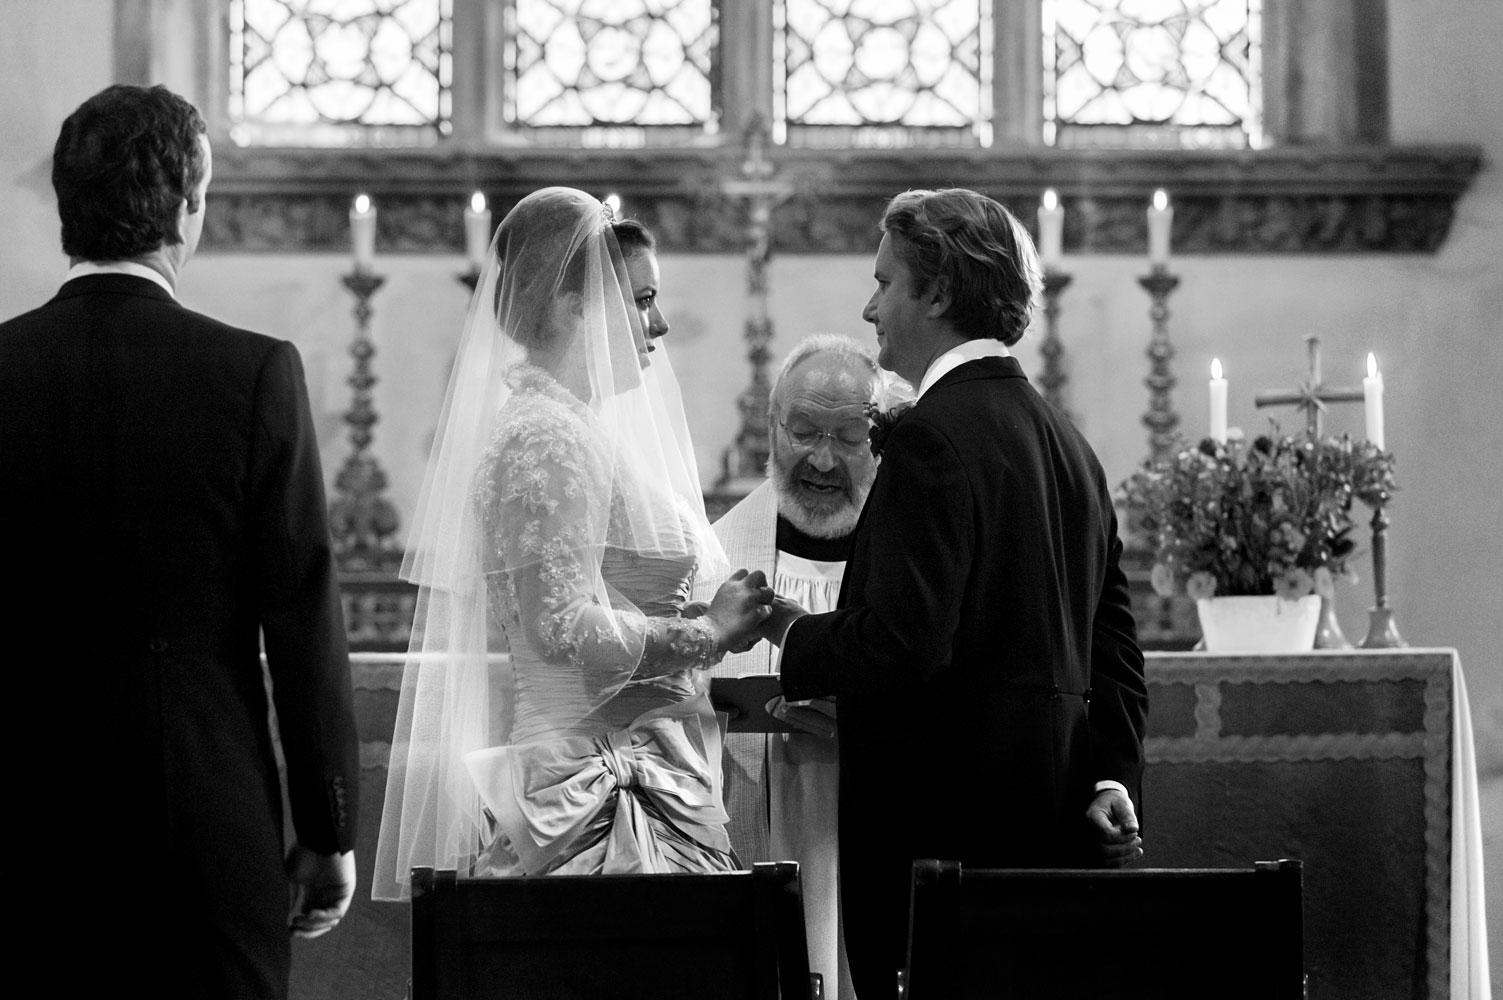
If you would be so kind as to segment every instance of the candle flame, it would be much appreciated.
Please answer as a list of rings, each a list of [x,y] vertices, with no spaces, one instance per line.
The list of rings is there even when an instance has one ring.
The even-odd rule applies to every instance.
[[[1168,206],[1169,200],[1167,193],[1164,189],[1157,189],[1153,196],[1152,202],[1154,209],[1161,211],[1165,210]]]
[[[362,193],[357,195],[354,201],[354,209],[357,213],[362,215],[366,214],[371,210],[372,202],[368,195]]]
[[[1052,187],[1044,191],[1042,198],[1042,205],[1044,209],[1051,211],[1055,210],[1059,206],[1059,201],[1057,193]]]
[[[618,194],[609,192],[603,200],[604,204],[609,207],[613,216],[620,216],[622,205],[622,200]]]
[[[1378,368],[1375,356],[1371,351],[1367,356],[1367,373],[1369,378],[1378,376]]]
[[[1218,380],[1223,378],[1223,367],[1218,358],[1213,358],[1211,365],[1211,377]]]
[[[479,213],[485,211],[486,207],[486,198],[482,192],[476,191],[472,196],[470,204],[473,212]]]

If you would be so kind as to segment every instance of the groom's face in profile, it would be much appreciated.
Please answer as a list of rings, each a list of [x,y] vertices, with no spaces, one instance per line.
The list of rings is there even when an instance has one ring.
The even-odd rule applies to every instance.
[[[873,375],[864,364],[824,351],[805,358],[786,374],[778,391],[772,431],[772,473],[780,512],[804,533],[823,538],[839,537],[853,531],[876,472],[877,462],[869,447],[869,426],[864,407],[872,397]]]
[[[934,353],[927,321],[933,305],[932,298],[916,287],[909,266],[899,254],[907,240],[902,235],[889,231],[882,238],[874,265],[874,275],[877,287],[863,311],[863,318],[874,325],[879,349],[877,361],[881,367],[897,374],[914,386],[919,384]]]

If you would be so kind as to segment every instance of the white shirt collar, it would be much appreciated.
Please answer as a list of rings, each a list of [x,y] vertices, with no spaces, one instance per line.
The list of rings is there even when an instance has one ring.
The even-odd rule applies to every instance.
[[[151,280],[175,298],[174,289],[165,277],[157,271],[145,265],[133,261],[122,260],[105,262],[83,261],[71,266],[64,281],[82,276],[101,274],[126,274]]]
[[[921,398],[931,387],[945,375],[965,363],[991,357],[1010,357],[1010,351],[1001,341],[989,338],[968,340],[944,353],[934,360],[924,374],[917,392],[917,398]]]

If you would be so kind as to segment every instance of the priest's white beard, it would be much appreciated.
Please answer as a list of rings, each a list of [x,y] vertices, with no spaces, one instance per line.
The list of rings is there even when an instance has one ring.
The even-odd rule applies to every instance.
[[[784,467],[775,450],[770,461],[772,479],[778,502],[778,513],[785,517],[800,531],[812,537],[825,539],[842,537],[853,532],[875,476],[875,467],[863,483],[854,483],[845,465],[838,463],[829,473],[821,473],[809,467],[807,473],[817,479],[841,484],[841,491],[826,497],[811,497],[800,489],[799,480],[806,472],[807,458],[801,458],[788,467]]]

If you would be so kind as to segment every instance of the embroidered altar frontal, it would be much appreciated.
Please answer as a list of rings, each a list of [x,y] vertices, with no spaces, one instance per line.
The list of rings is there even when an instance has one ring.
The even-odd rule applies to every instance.
[[[1253,861],[1295,858],[1304,862],[1305,961],[1311,1000],[1442,998],[1449,996],[1453,681],[1454,654],[1448,650],[1328,651],[1288,657],[1150,653],[1147,671],[1150,705],[1143,825],[1147,864],[1156,867],[1241,867]]]

